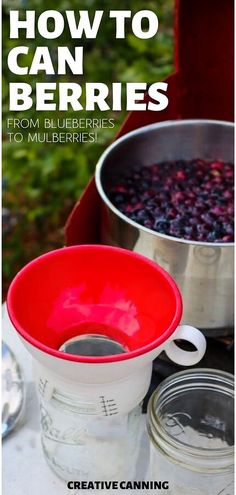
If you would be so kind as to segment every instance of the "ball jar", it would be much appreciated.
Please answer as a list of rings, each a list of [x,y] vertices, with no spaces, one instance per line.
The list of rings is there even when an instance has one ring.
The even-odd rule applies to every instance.
[[[147,428],[151,444],[150,479],[167,480],[169,484],[168,495],[233,495],[233,460],[234,428],[233,399],[234,385],[233,376],[226,372],[210,369],[195,369],[177,373],[163,381],[153,394],[149,402],[147,421]]]

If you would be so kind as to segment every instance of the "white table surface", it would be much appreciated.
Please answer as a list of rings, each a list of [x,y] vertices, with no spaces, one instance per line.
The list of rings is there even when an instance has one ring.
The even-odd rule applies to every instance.
[[[30,355],[21,342],[9,319],[5,305],[3,305],[3,314],[2,337],[14,353],[21,367],[26,385],[26,404],[23,416],[19,423],[13,432],[3,440],[3,448],[2,452],[3,466],[2,475],[3,495],[72,495],[80,493],[85,495],[94,493],[111,493],[120,494],[119,490],[86,490],[76,491],[68,489],[65,481],[60,480],[49,468],[42,454],[40,436],[39,410],[36,392],[32,377],[32,361]],[[127,490],[128,493],[142,493],[137,490]],[[122,489],[122,495],[126,492]],[[144,462],[146,462],[145,455],[144,456]]]

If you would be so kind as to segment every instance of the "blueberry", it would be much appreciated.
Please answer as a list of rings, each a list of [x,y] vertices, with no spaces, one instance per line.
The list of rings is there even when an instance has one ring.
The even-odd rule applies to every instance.
[[[193,217],[189,219],[189,224],[193,226],[196,226],[197,225],[199,221],[198,222],[198,218],[194,217]]]
[[[154,226],[155,230],[163,232],[166,232],[169,227],[169,222],[167,221],[157,219],[159,220],[155,221]]]
[[[197,227],[197,232],[201,233],[202,234],[208,234],[209,230],[209,226],[207,224],[201,223],[203,224],[198,224]]]
[[[217,237],[216,233],[214,232],[216,231],[211,231],[213,232],[209,232],[207,236],[207,241],[210,242],[215,242]]]
[[[141,209],[137,211],[137,215],[136,216],[138,221],[142,221],[143,222],[149,219],[149,215],[148,212],[143,209]]]
[[[129,204],[134,205],[137,203],[137,197],[133,196],[135,195],[130,195],[132,196],[129,196],[129,200],[127,197],[126,202],[126,203],[128,202]]]
[[[147,220],[144,220],[143,225],[148,228],[151,229],[155,228],[154,227],[154,223],[153,220],[149,219],[145,219]]]
[[[113,200],[116,203],[114,204],[119,204],[124,202],[125,198],[125,196],[121,194],[115,194]]]
[[[204,223],[208,225],[212,225],[214,221],[214,216],[208,212],[201,214],[201,219]]]
[[[190,225],[191,226],[188,226],[184,227],[184,232],[186,235],[191,237],[191,236],[194,232],[194,227]],[[186,239],[186,236],[185,237]]]
[[[222,227],[224,232],[227,234],[232,235],[233,237],[234,230],[233,225],[227,223],[223,223]]]

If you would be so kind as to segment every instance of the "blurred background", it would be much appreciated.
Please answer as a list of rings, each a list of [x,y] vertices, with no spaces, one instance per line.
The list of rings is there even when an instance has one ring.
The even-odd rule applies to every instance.
[[[33,108],[24,112],[8,113],[8,82],[27,82],[33,86],[36,82],[53,81],[74,81],[82,85],[86,82],[103,82],[107,84],[114,82],[145,82],[149,84],[160,81],[172,71],[173,55],[173,0],[111,0],[53,0],[3,0],[3,297],[5,297],[11,279],[24,264],[44,252],[60,247],[64,244],[63,228],[67,217],[86,185],[93,172],[99,156],[114,138],[126,115],[126,111],[114,112],[87,111],[73,112],[36,112]],[[40,14],[43,10],[56,9],[62,12],[66,10],[89,10],[92,14],[96,9],[105,11],[114,10],[130,10],[134,13],[143,9],[155,10],[159,18],[159,31],[157,36],[149,40],[139,40],[133,34],[127,21],[127,37],[123,40],[114,40],[114,25],[111,21],[103,23],[96,40],[81,40],[84,47],[84,76],[47,76],[43,73],[33,76],[15,76],[8,70],[6,61],[9,50],[20,44],[30,46],[29,54],[23,58],[26,65],[30,65],[36,46],[47,45],[56,59],[56,45],[72,47],[81,44],[80,40],[71,40],[67,30],[58,40],[44,40],[39,35],[33,40],[9,40],[9,10],[13,9],[28,10],[35,10]],[[34,119],[39,118],[43,122],[44,117],[59,118],[114,118],[115,128],[99,130],[98,143],[73,143],[28,143],[25,139],[20,143],[8,143],[6,122],[8,117]],[[39,132],[45,132],[45,128],[33,130]],[[74,132],[67,128],[59,131]],[[24,135],[30,130],[20,130]]]

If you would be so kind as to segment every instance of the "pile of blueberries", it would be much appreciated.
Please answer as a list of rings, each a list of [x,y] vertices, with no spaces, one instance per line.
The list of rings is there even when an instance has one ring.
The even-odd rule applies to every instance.
[[[194,159],[190,161],[184,160],[168,161],[148,166],[144,166],[124,177],[115,185],[110,190],[109,196],[112,203],[125,215],[137,223],[159,233],[192,241],[209,242],[232,242],[234,238],[234,225],[233,221],[234,209],[234,196],[233,192],[234,178],[234,164],[218,160],[212,160]]]

